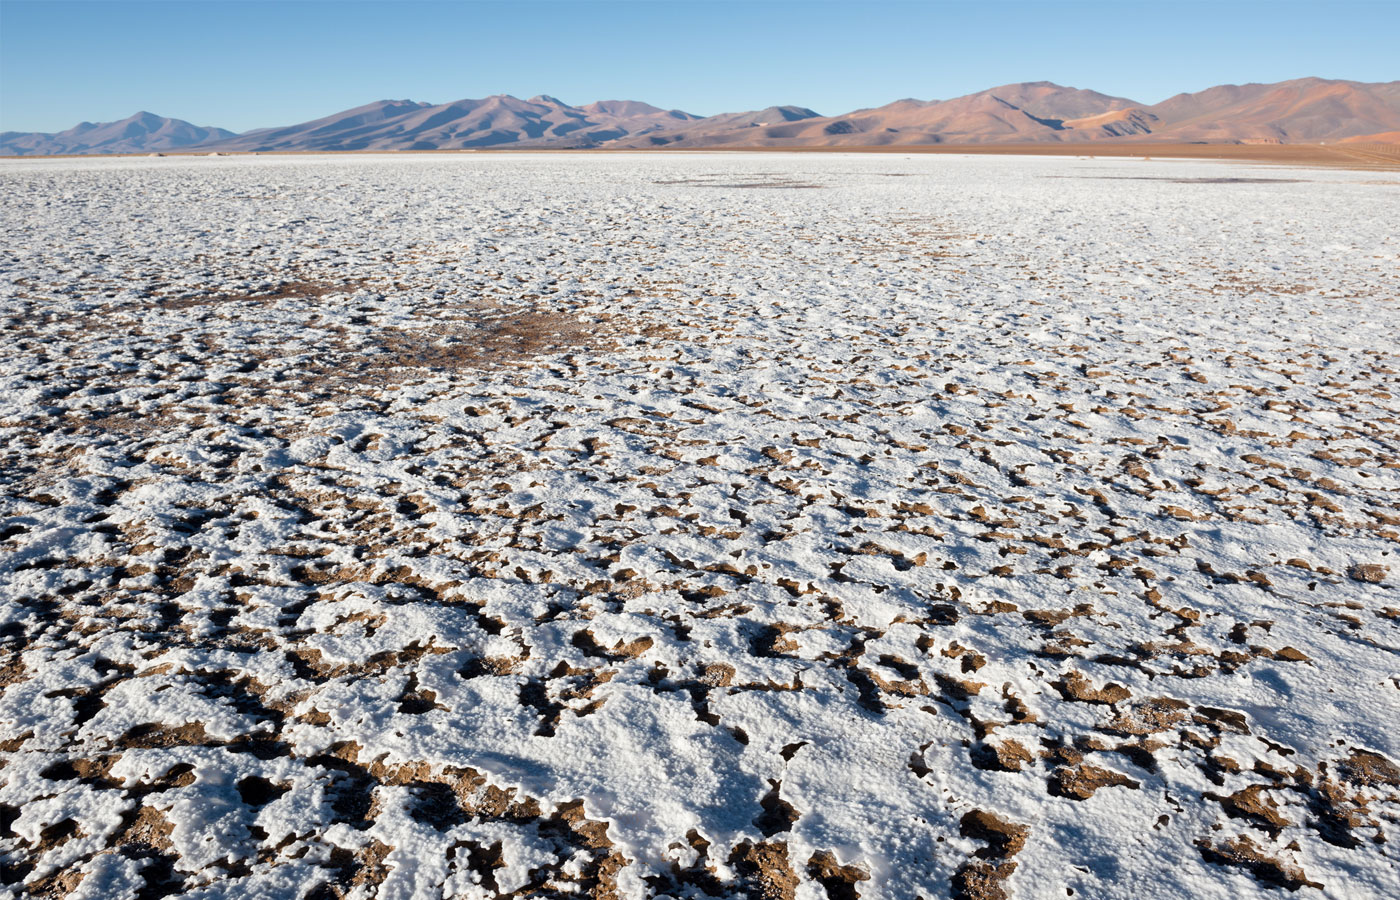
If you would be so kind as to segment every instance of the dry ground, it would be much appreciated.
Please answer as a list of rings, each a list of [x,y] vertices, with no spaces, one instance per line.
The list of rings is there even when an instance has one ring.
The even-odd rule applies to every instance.
[[[7,162],[0,279],[0,888],[14,896],[89,898],[914,898],[1385,896],[1399,892],[1400,562],[1400,268],[1394,175],[1173,161],[794,155],[552,154]]]

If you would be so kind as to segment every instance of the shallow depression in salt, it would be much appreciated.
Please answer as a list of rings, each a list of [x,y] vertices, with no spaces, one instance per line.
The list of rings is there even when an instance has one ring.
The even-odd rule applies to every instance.
[[[935,898],[1382,896],[1398,893],[1400,664],[1400,401],[1400,175],[1180,161],[767,153],[350,156],[1,161],[0,256],[0,853],[10,896],[368,898],[604,897]]]

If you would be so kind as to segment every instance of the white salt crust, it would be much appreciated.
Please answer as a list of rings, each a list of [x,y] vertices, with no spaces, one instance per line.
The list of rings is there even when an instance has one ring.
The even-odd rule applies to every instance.
[[[1400,755],[1398,353],[1400,179],[1396,175],[1183,161],[820,154],[676,154],[198,158],[1,161],[0,351],[0,814],[6,893],[87,898],[791,897],[1231,898],[1299,893],[1344,898],[1399,894]]]

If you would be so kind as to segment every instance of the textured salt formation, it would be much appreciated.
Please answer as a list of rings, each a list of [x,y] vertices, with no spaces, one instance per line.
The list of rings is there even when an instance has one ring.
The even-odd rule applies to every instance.
[[[49,897],[864,897],[1265,897],[1280,889],[1341,897],[1394,895],[1400,787],[1397,564],[1397,180],[1369,174],[1102,160],[729,156],[214,159],[3,163],[0,389],[0,841],[6,892]]]

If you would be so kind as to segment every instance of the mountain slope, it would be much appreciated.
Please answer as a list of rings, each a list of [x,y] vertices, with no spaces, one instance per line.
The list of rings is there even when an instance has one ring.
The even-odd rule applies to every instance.
[[[1113,113],[1137,107],[1133,100],[1043,82],[1006,85],[945,101],[900,100],[878,108],[858,110],[841,116],[808,118],[802,121],[726,130],[695,127],[634,143],[716,146],[735,144],[758,146],[808,145],[813,146],[837,146],[1050,140],[1064,140],[1065,120]]]
[[[496,95],[481,99],[465,99],[437,105],[400,101],[382,101],[299,125],[251,132],[211,145],[213,149],[237,151],[306,151],[396,149],[422,150],[512,146],[539,146],[586,147],[667,128],[681,127],[700,118],[678,110],[665,110],[635,101],[600,101],[584,107],[573,107],[545,94],[524,100],[507,95]]]
[[[632,134],[676,126],[682,123],[699,121],[703,118],[676,109],[666,110],[638,101],[609,100],[596,102],[580,107],[589,119],[602,123],[626,123]]]
[[[215,142],[220,148],[232,150],[267,149],[364,149],[363,137],[392,122],[425,108],[430,105],[408,100],[382,100],[304,123],[285,127],[253,130]]]
[[[1273,139],[1288,142],[1317,142],[1400,129],[1400,82],[1374,84],[1307,78],[1271,84],[1223,85],[1192,94],[1180,94],[1146,109],[1162,122],[1156,136],[1176,141]]]
[[[68,155],[102,153],[135,153],[182,149],[235,136],[233,132],[218,128],[196,126],[186,121],[164,117],[142,111],[120,121],[97,124],[86,122],[60,133],[16,132],[0,132],[0,155]]]
[[[1386,133],[1400,129],[1400,82],[1374,84],[1309,78],[1273,84],[1225,85],[1144,106],[1127,99],[1040,82],[1007,85],[944,101],[900,100],[881,107],[794,123],[727,129],[698,125],[624,142],[632,146],[719,147],[843,146],[1091,141],[1229,142],[1272,141],[1303,143],[1340,140],[1351,136]]]
[[[667,130],[663,129],[647,136],[645,140],[637,140],[641,135],[631,136],[627,143],[633,146],[659,146],[684,141],[693,147],[719,135],[721,140],[730,133],[771,126],[776,127],[811,119],[821,118],[817,112],[804,107],[787,105],[767,107],[761,110],[736,113],[726,113],[704,118],[692,123]]]

